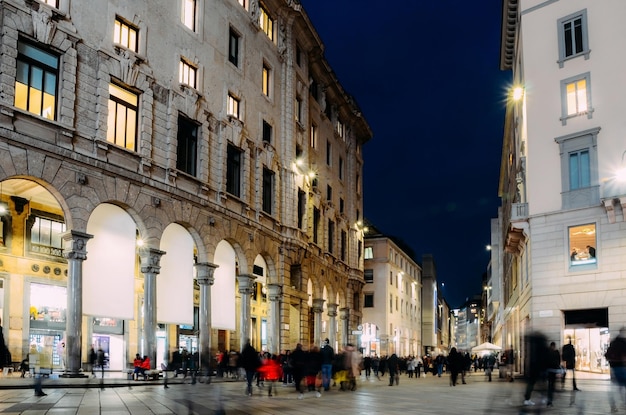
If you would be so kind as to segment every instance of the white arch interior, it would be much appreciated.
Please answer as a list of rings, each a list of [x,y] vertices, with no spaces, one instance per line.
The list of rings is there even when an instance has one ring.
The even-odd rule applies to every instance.
[[[161,259],[161,269],[157,279],[157,320],[164,323],[193,325],[194,321],[193,292],[193,265],[194,261],[193,254],[194,242],[189,232],[183,227],[177,224],[171,224],[164,230],[161,240],[160,249],[165,252]]]
[[[307,287],[307,291],[308,297],[307,303],[309,307],[312,307],[313,303],[312,304],[313,294],[313,290],[312,283],[311,279],[308,279]]]
[[[232,246],[227,241],[220,241],[216,248],[214,262],[218,267],[214,273],[214,283],[211,290],[211,312],[212,328],[228,330],[236,330],[235,298],[236,266],[236,254]]]
[[[112,204],[101,204],[95,208],[89,219],[86,231],[94,237],[87,242],[87,257],[83,265],[83,311],[84,315],[101,316],[123,319],[134,319],[134,276],[136,257],[136,225],[130,215],[122,209]]]
[[[261,268],[263,270],[261,274],[263,275],[260,275],[255,272],[254,271],[255,278],[256,276],[255,282],[256,282],[263,285],[264,287],[267,283],[267,273],[268,269],[267,264],[265,260],[261,255],[257,255],[254,261],[254,265]]]

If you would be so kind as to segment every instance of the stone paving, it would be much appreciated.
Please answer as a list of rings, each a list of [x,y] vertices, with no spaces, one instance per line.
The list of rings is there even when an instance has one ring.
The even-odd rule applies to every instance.
[[[167,389],[162,381],[129,381],[115,375],[108,375],[103,379],[47,379],[42,383],[47,396],[34,397],[33,379],[21,379],[17,375],[0,378],[0,414],[26,414],[30,415],[49,414],[134,414],[146,415],[151,414],[252,414],[256,415],[281,414],[325,415],[336,414],[476,414],[609,414],[608,393],[612,384],[606,379],[590,378],[578,379],[579,392],[557,389],[553,408],[541,404],[543,385],[538,384],[532,398],[537,404],[532,407],[521,406],[525,384],[522,378],[510,383],[494,377],[494,382],[487,382],[485,375],[479,372],[467,377],[467,383],[451,387],[448,376],[412,379],[402,376],[398,386],[388,386],[387,380],[360,378],[356,392],[341,391],[335,386],[318,398],[314,392],[306,392],[301,401],[293,386],[277,386],[278,393],[268,398],[266,388],[255,388],[251,397],[245,395],[244,381],[214,380],[209,384],[199,382],[192,386],[190,378],[169,379]],[[623,401],[620,405],[620,413],[626,413]]]

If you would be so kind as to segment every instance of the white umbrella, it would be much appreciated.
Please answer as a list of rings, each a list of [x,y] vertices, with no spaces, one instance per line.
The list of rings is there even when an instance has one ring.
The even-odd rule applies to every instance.
[[[489,342],[485,342],[471,349],[473,353],[479,352],[500,351],[502,350],[502,347],[501,347]]]

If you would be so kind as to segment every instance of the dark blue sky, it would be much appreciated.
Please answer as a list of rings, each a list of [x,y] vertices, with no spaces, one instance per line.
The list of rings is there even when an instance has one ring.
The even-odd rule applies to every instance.
[[[510,84],[510,73],[499,70],[501,0],[470,2],[458,0],[439,1],[425,0],[384,2],[369,0],[300,0],[325,46],[325,56],[346,91],[355,97],[375,136],[364,147],[364,216],[385,234],[401,238],[413,249],[420,264],[423,253],[433,254],[437,267],[438,281],[445,283],[444,295],[452,307],[459,307],[466,298],[481,291],[481,276],[486,270],[490,255],[485,248],[490,242],[490,219],[497,216],[499,175],[506,91]]]

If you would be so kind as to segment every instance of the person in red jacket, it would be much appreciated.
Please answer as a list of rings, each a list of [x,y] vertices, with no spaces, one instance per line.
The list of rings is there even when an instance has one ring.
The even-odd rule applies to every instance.
[[[151,369],[150,364],[150,358],[146,355],[144,355],[141,365],[142,372],[144,376],[144,380],[148,379],[147,378],[147,371],[149,371]]]
[[[265,353],[263,361],[259,371],[262,375],[264,380],[268,382],[269,386],[268,392],[268,396],[272,397],[272,390],[274,390],[274,394],[277,394],[277,390],[275,386],[276,381],[282,379],[282,369],[281,365],[278,360],[277,356]]]

